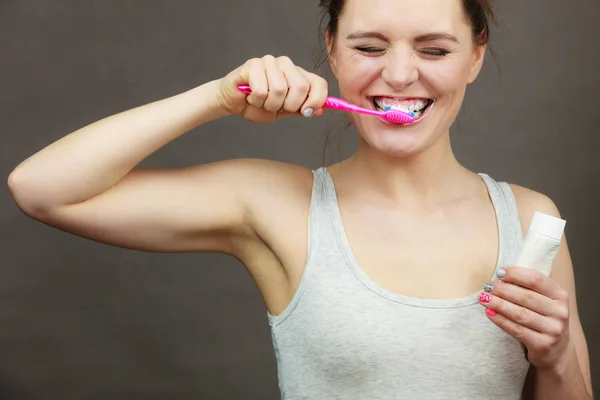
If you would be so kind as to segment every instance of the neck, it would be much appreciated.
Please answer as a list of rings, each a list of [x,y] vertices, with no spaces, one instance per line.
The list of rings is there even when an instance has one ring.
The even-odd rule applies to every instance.
[[[466,183],[480,184],[479,178],[462,166],[455,157],[450,145],[449,134],[428,149],[416,155],[408,157],[387,157],[374,150],[365,142],[361,138],[358,150],[354,155],[337,166],[340,178],[361,185],[372,199],[374,195],[382,200],[406,205],[425,206],[439,204],[459,197],[464,194]]]

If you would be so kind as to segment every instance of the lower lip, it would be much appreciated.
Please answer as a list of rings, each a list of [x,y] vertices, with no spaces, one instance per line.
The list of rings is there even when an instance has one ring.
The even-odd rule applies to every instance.
[[[425,118],[429,113],[434,106],[435,104],[435,100],[426,108],[425,113],[421,115],[418,119],[416,119],[412,122],[404,124],[395,124],[388,121],[382,117],[378,117],[378,119],[387,124],[402,127],[414,126],[414,125],[418,124],[425,119]],[[381,110],[378,110],[375,107],[375,110],[379,111]]]

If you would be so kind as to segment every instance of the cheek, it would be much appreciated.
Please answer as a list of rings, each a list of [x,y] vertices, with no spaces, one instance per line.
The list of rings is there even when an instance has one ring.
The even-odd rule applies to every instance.
[[[455,61],[449,61],[445,63],[437,63],[437,65],[427,65],[422,68],[422,76],[427,78],[428,82],[432,85],[441,96],[454,94],[458,91],[462,94],[466,87],[469,74],[468,64]]]
[[[377,58],[361,57],[354,56],[345,58],[342,62],[338,63],[338,72],[337,77],[340,87],[340,92],[359,90],[367,85],[375,79],[379,74],[380,66]]]

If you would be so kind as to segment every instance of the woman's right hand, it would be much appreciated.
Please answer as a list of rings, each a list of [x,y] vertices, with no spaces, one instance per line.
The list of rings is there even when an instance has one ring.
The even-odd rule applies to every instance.
[[[219,107],[230,113],[239,115],[251,121],[259,123],[269,122],[292,115],[319,116],[324,114],[323,106],[328,94],[328,84],[324,79],[297,66],[286,56],[276,58],[270,55],[260,58],[252,58],[220,80],[218,97]],[[253,93],[249,95],[238,90],[238,86],[248,84]]]

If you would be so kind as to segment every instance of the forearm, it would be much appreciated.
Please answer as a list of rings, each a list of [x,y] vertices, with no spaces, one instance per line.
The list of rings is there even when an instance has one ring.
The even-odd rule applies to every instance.
[[[217,93],[218,81],[212,81],[184,93],[122,112],[93,123],[66,136],[43,149],[20,164],[9,177],[9,185],[17,202],[34,207],[51,207],[74,204],[91,198],[107,190],[118,182],[142,160],[171,141],[192,129],[207,122],[223,117],[228,114],[218,107]]]
[[[562,362],[554,368],[540,369],[537,370],[535,380],[535,400],[584,400],[593,398],[585,382],[574,346],[571,345]]]

